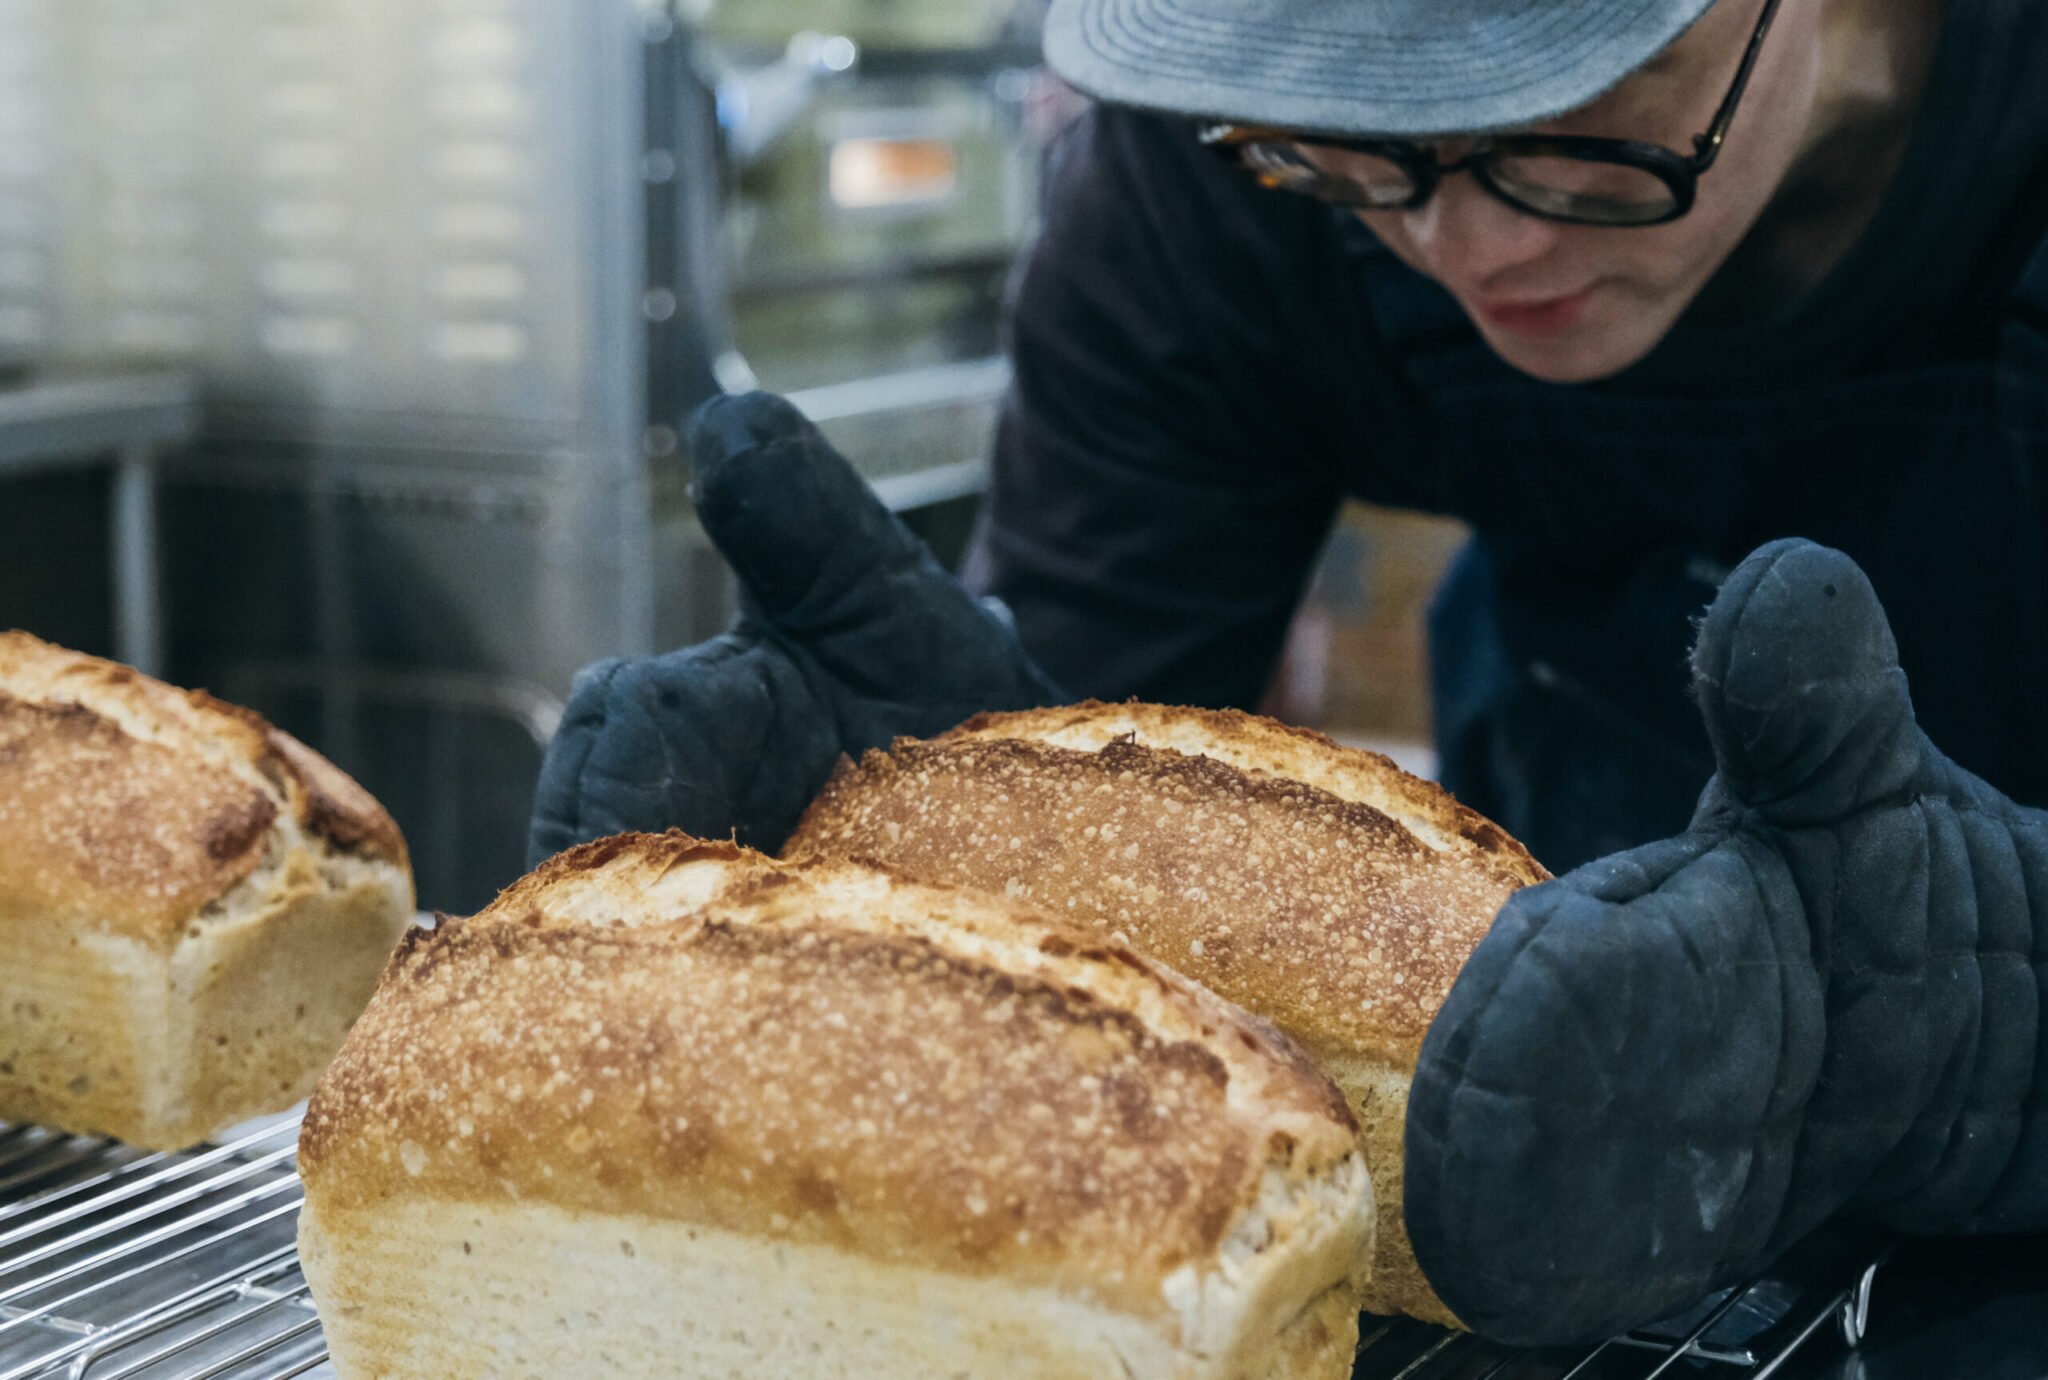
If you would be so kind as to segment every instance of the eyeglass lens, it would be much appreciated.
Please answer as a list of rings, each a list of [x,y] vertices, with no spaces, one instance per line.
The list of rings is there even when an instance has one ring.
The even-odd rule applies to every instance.
[[[1557,218],[1621,225],[1638,224],[1662,219],[1676,209],[1677,199],[1664,179],[1647,170],[1633,165],[1548,154],[1500,151],[1485,159],[1480,170],[1487,183],[1502,196],[1527,209]]]
[[[1314,196],[1337,205],[1366,209],[1390,209],[1407,205],[1417,193],[1416,182],[1407,167],[1367,152],[1323,148],[1290,141],[1257,141],[1240,146],[1240,156],[1245,166],[1270,186]]]
[[[1549,153],[1518,151],[1509,146],[1485,152],[1474,172],[1498,195],[1521,208],[1551,218],[1616,225],[1653,223],[1672,214],[1678,202],[1670,186],[1657,174],[1633,165]],[[1307,194],[1337,205],[1363,209],[1396,209],[1411,204],[1419,190],[1413,173],[1401,163],[1370,152],[1280,140],[1259,140],[1239,146],[1244,165],[1270,186]]]

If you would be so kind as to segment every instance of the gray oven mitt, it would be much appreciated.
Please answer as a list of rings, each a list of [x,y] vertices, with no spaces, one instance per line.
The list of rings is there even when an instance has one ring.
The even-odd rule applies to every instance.
[[[577,676],[561,727],[544,760],[528,841],[533,864],[572,844],[622,831],[678,827],[704,837],[729,837],[768,851],[779,847],[842,753],[857,754],[900,735],[931,736],[978,712],[1059,703],[1063,697],[1027,657],[1003,610],[976,600],[884,506],[813,425],[780,397],[758,393],[713,399],[698,411],[689,430],[696,506],[705,530],[738,573],[743,608],[732,629],[712,641],[649,659],[599,662]]]
[[[1890,629],[1868,580],[1847,556],[1803,541],[1779,541],[1752,554],[1727,581],[1704,622],[1692,660],[1697,694],[1719,767],[1686,834],[1595,862],[1514,897],[1466,966],[1427,1035],[1407,1109],[1405,1214],[1417,1257],[1441,1298],[1475,1330],[1517,1345],[1589,1341],[1656,1319],[1757,1270],[1823,1220],[1845,1209],[1907,1232],[1974,1233],[2048,1229],[2048,1055],[2041,1016],[2048,971],[2048,815],[2017,806],[1942,756],[1917,727]]]

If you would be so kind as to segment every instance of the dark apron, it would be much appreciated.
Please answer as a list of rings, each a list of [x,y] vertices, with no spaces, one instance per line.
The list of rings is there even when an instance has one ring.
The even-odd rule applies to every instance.
[[[1488,349],[1447,293],[1363,235],[1357,253],[1377,324],[1422,404],[1447,507],[1476,529],[1431,607],[1432,690],[1443,781],[1462,799],[1503,824],[1555,871],[1685,828],[1713,760],[1690,695],[1687,659],[1694,625],[1726,571],[1762,542],[1800,535],[1845,551],[1865,568],[1889,613],[1922,725],[1944,752],[2022,802],[2048,803],[2048,500],[2041,471],[2048,458],[2048,240],[2032,256],[1995,357],[1778,394],[1722,400],[1664,399],[1543,383],[1515,372]]]

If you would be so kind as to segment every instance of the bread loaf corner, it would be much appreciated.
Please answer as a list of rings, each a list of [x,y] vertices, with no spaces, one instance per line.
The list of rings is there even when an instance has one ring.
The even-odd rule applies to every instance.
[[[125,666],[55,647],[23,632],[0,632],[0,943],[11,955],[0,975],[0,1118],[116,1137],[151,1149],[179,1149],[246,1118],[284,1109],[304,1096],[371,993],[379,967],[412,916],[413,896],[405,845],[389,815],[352,780],[251,712],[149,679]]]

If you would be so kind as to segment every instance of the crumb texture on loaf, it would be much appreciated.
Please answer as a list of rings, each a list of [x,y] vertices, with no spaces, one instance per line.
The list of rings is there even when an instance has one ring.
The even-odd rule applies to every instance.
[[[906,739],[840,767],[798,826],[785,857],[863,856],[942,882],[1021,899],[1165,962],[1280,1027],[1339,1081],[1361,1122],[1381,1218],[1368,1307],[1454,1323],[1414,1263],[1400,1213],[1406,1090],[1424,1034],[1463,965],[1512,891],[1549,875],[1498,827],[1380,757],[1242,713],[1096,703],[979,717],[929,743]]]
[[[859,1294],[884,1278],[945,1279],[958,1298],[1054,1298],[1112,1315],[1182,1358],[1131,1374],[1250,1375],[1247,1346],[1269,1350],[1314,1297],[1341,1288],[1351,1303],[1371,1234],[1371,1191],[1342,1094],[1278,1032],[1152,961],[1009,904],[847,862],[783,865],[731,845],[672,836],[607,839],[557,857],[478,916],[409,936],[312,1100],[301,1141],[309,1240],[317,1289],[369,1291],[378,1272],[359,1268],[408,1214],[456,1204],[486,1225],[572,1217],[587,1224],[597,1259],[620,1249],[604,1235],[627,1223],[711,1269],[686,1243],[725,1234],[788,1274],[809,1260]],[[1109,1364],[1065,1373],[1122,1376]],[[876,1327],[891,1304],[870,1295]]]
[[[117,663],[52,646],[22,631],[0,632],[0,906],[96,921],[119,931],[168,943],[185,923],[263,865],[276,819],[289,818],[317,845],[403,868],[407,862],[403,840],[391,818],[369,794],[326,761],[250,711],[158,682]]]

